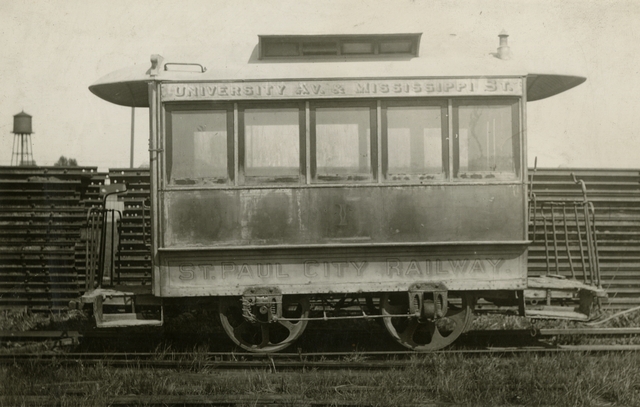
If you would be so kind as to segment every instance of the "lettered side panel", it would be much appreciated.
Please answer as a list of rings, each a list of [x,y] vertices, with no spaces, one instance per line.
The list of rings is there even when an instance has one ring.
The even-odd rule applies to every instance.
[[[526,285],[526,264],[525,249],[520,246],[516,248],[485,247],[455,247],[395,248],[356,250],[309,250],[304,253],[283,251],[270,253],[242,251],[219,253],[164,253],[161,268],[161,296],[241,295],[247,288],[265,286],[278,287],[284,294],[309,293],[342,293],[364,291],[405,291],[415,282],[442,282],[451,290],[511,290],[524,289]]]
[[[384,97],[457,96],[520,96],[523,91],[522,78],[479,78],[460,78],[376,79],[312,80],[264,81],[180,83],[165,83],[161,87],[163,101],[269,100],[286,99],[321,99],[375,97]]]

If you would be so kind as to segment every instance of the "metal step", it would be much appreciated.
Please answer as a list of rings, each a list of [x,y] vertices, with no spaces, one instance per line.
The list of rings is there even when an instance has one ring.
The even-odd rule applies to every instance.
[[[529,277],[527,283],[528,288],[524,290],[525,308],[525,316],[537,318],[580,320],[588,320],[597,298],[607,298],[605,290],[595,286],[583,283],[579,281],[561,276],[541,276],[539,277]]]
[[[151,291],[150,287],[123,287],[121,286],[116,289],[105,289],[99,288],[83,295],[80,301],[85,304],[92,304],[97,328],[129,327],[138,326],[162,326],[163,322],[163,311],[161,299],[150,295]],[[138,312],[141,307],[144,307],[158,310],[154,313],[144,312]],[[105,312],[105,308],[116,312]],[[153,316],[159,316],[154,319]]]
[[[159,327],[163,325],[163,319],[146,319],[145,315],[140,313],[136,314],[132,313],[123,313],[121,314],[103,314],[101,320],[96,320],[96,324],[97,328],[122,328],[129,327],[152,326]]]

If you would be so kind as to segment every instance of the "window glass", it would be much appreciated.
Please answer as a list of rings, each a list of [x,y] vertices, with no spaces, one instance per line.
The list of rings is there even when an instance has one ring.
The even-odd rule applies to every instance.
[[[297,56],[299,53],[298,47],[298,43],[294,42],[280,42],[274,41],[272,42],[267,42],[264,44],[265,50],[265,56],[271,57],[272,56]]]
[[[210,111],[196,110],[192,111],[171,111],[171,137],[169,154],[171,158],[169,171],[170,175],[170,183],[175,184],[221,183],[227,182],[227,130],[226,111]]]
[[[332,41],[333,42],[303,42],[302,47],[302,55],[337,55],[337,43]]]
[[[441,108],[437,106],[413,106],[411,107],[387,107],[387,155],[388,165],[387,174],[392,179],[403,179],[411,175],[444,175],[442,159],[442,127]]]
[[[460,177],[471,176],[486,176],[490,173],[489,177],[502,175],[511,176],[516,175],[516,161],[514,157],[514,142],[517,142],[517,134],[514,134],[514,127],[512,121],[512,105],[472,105],[459,107],[458,123],[459,167],[458,172]]]
[[[380,53],[411,53],[411,50],[413,42],[410,40],[405,40],[401,41],[386,41],[380,43]]]
[[[371,178],[370,111],[369,107],[350,107],[348,108],[316,108],[316,170],[317,178],[323,180],[337,180],[341,179],[358,180]]]
[[[300,136],[299,109],[245,109],[244,114],[244,164],[245,176],[273,177],[292,176],[298,177],[300,169]]]
[[[373,42],[343,42],[342,45],[342,54],[374,54],[374,46]]]

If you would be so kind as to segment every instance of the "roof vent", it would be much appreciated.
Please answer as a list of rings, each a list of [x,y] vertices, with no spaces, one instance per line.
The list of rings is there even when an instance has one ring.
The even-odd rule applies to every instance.
[[[510,48],[508,44],[508,38],[509,36],[507,32],[503,29],[499,36],[500,40],[497,54],[496,56],[500,59],[505,60],[509,60],[512,58],[512,54]]]

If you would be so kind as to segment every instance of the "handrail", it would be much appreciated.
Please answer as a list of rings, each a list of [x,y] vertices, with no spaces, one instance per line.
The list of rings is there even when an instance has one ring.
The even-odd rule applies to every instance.
[[[585,182],[581,178],[579,181],[576,177],[575,173],[571,172],[570,174],[575,184],[579,184],[581,187],[583,195],[583,199],[586,204],[588,202],[587,195],[587,191]]]
[[[577,179],[573,171],[571,175],[573,182],[581,188],[583,199],[574,201],[547,201],[537,202],[535,194],[530,191],[529,195],[532,207],[534,224],[532,241],[535,241],[538,232],[536,214],[539,209],[542,220],[542,231],[544,238],[544,246],[547,276],[553,273],[562,275],[560,259],[564,258],[568,263],[568,271],[573,279],[580,278],[576,271],[576,266],[582,269],[582,279],[584,283],[602,288],[597,243],[597,230],[594,203],[588,200],[586,183],[581,179]],[[574,264],[574,257],[571,252],[579,251],[579,263]],[[564,249],[559,248],[559,243],[564,243]]]
[[[85,290],[92,290],[101,286],[104,278],[104,267],[106,252],[107,229],[106,227],[109,213],[111,213],[112,228],[111,231],[111,239],[112,255],[110,263],[111,281],[113,284],[114,276],[113,277],[114,267],[113,249],[115,245],[115,234],[117,229],[119,241],[120,229],[115,227],[116,219],[115,213],[118,213],[118,219],[121,223],[123,217],[122,212],[117,209],[106,209],[107,198],[112,195],[121,193],[125,193],[127,189],[125,184],[102,185],[99,191],[103,198],[100,206],[92,206],[87,212],[86,223],[87,233],[85,247]]]
[[[196,63],[165,63],[164,65],[164,69],[165,71],[169,71],[170,70],[166,68],[171,65],[182,66],[196,66],[200,67],[202,73],[206,72],[206,66],[205,68],[202,64]]]

